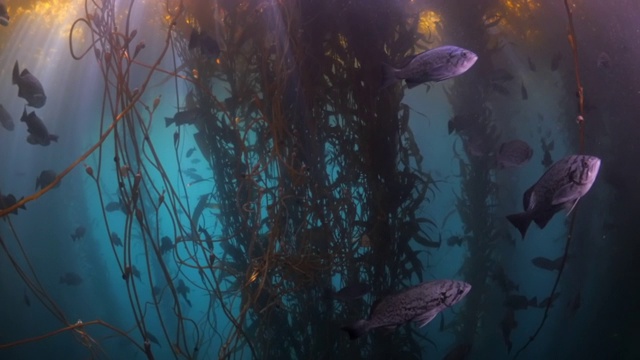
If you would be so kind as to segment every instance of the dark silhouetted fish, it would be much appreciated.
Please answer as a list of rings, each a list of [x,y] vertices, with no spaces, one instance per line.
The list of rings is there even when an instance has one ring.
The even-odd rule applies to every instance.
[[[512,342],[510,338],[511,331],[517,328],[518,324],[515,319],[515,313],[513,309],[507,309],[500,323],[501,331],[502,331],[503,339],[507,348],[508,353],[510,353],[512,346]]]
[[[178,285],[176,288],[176,292],[181,295],[182,295],[184,299],[191,308],[192,305],[190,301],[187,297],[187,295],[190,291],[190,287],[186,286],[182,279],[178,279]]]
[[[52,183],[53,183],[57,175],[57,173],[53,170],[45,170],[41,172],[41,174],[36,178],[35,190],[38,190],[38,188],[42,189],[48,186]],[[54,187],[54,188],[58,188],[60,186],[60,182],[58,182]]]
[[[19,89],[18,96],[27,100],[28,106],[36,108],[40,108],[45,105],[47,99],[40,81],[25,68],[20,74],[18,61],[16,61],[13,69],[12,82],[13,84],[18,85]]]
[[[358,283],[354,283],[349,285],[348,285],[343,288],[337,292],[331,294],[331,297],[340,301],[350,301],[362,298],[371,291],[372,287],[368,284]]]
[[[553,151],[554,147],[554,141],[547,143],[545,141],[542,137],[541,140],[541,145],[543,153],[543,159],[541,163],[547,170],[553,163],[552,157],[551,155],[551,151]]]
[[[139,280],[141,280],[141,274],[140,272],[135,265],[132,265],[131,268],[131,272],[134,277],[135,277]]]
[[[502,143],[497,153],[497,164],[500,169],[518,167],[528,162],[531,158],[533,154],[532,148],[525,141],[519,140],[513,140]]]
[[[559,292],[555,292],[551,297],[548,297],[542,300],[538,305],[539,308],[546,308],[547,306],[552,307],[553,307],[553,303],[560,295],[560,293]]]
[[[527,58],[528,62],[529,68],[532,72],[536,72],[536,68],[535,64],[531,59],[530,57]]]
[[[563,53],[559,52],[555,54],[554,55],[552,58],[550,67],[551,71],[556,71],[559,67],[560,62],[562,58],[562,54]]]
[[[188,149],[186,153],[186,158],[189,158],[195,151],[196,150],[195,147],[191,147],[193,148]]]
[[[4,3],[0,3],[0,25],[4,26],[8,26],[10,18],[5,4]]]
[[[563,258],[562,256],[556,259],[552,260],[549,259],[544,257],[537,257],[532,259],[531,261],[536,267],[550,271],[559,271],[560,268],[562,264]]]
[[[602,161],[598,157],[583,155],[570,155],[553,164],[532,187],[524,193],[523,200],[524,212],[510,215],[506,217],[520,232],[523,238],[531,222],[535,222],[541,229],[545,227],[554,214],[565,208],[569,213],[575,206],[580,198],[588,192],[596,178]]]
[[[389,329],[393,329],[399,326],[412,321],[417,323],[420,328],[430,322],[438,313],[460,301],[471,290],[471,285],[465,282],[452,280],[435,280],[437,281],[425,282],[406,289],[400,292],[383,298],[373,306],[369,319],[362,319],[341,328],[347,331],[351,339],[355,339],[376,328],[383,327]]]
[[[208,249],[212,252],[214,251],[214,244],[213,240],[211,236],[206,229],[200,226],[199,227],[198,231],[203,234],[204,234],[205,238],[205,242],[207,245]]]
[[[14,131],[15,125],[11,116],[4,107],[0,104],[0,125],[6,129],[10,131]]]
[[[156,336],[154,336],[151,332],[147,331],[146,332],[146,338],[151,342],[156,344],[161,347],[161,346]]]
[[[471,51],[454,46],[444,46],[426,51],[417,55],[405,66],[399,69],[394,68],[388,65],[384,65],[384,76],[382,88],[390,86],[403,79],[409,89],[427,82],[439,82],[462,74],[472,67],[478,59],[477,55]]]
[[[36,145],[48,146],[52,141],[57,142],[58,138],[58,135],[50,134],[43,121],[36,115],[34,111],[31,112],[27,115],[26,109],[25,109],[21,118],[21,121],[26,123],[28,127],[29,136],[27,137],[27,141],[29,144]]]
[[[13,194],[9,194],[5,195],[0,194],[0,210],[8,209],[9,208],[15,205],[18,201],[14,195]],[[25,210],[27,210],[26,209],[25,205],[22,205],[18,208]],[[15,209],[12,213],[17,215],[19,210]],[[23,198],[19,199],[22,200]]]
[[[188,46],[189,50],[200,49],[200,52],[202,55],[212,59],[216,59],[219,57],[221,49],[217,41],[212,37],[208,35],[204,32],[200,32],[193,28],[190,36]]]
[[[521,94],[522,100],[527,100],[528,98],[528,92],[523,82],[522,81],[521,88]]]
[[[174,249],[174,245],[170,238],[166,236],[165,236],[161,238],[161,244],[159,248],[160,251],[162,255]]]
[[[114,232],[112,232],[110,236],[111,243],[115,246],[119,246],[122,247],[123,245],[122,241],[118,234]]]
[[[193,109],[191,110],[186,110],[177,112],[173,117],[165,117],[165,123],[168,128],[171,124],[175,124],[176,126],[187,125],[194,125],[203,122],[203,112],[198,109]]]
[[[80,239],[83,238],[86,233],[86,228],[85,228],[82,226],[78,226],[72,234],[70,235],[72,240],[75,241]]]
[[[67,272],[67,273],[60,277],[59,283],[63,283],[72,286],[76,286],[80,285],[83,281],[83,280],[77,273],[73,272]]]
[[[124,211],[124,207],[125,208],[122,203],[118,201],[119,202],[109,202],[105,207],[105,209],[107,212]]]

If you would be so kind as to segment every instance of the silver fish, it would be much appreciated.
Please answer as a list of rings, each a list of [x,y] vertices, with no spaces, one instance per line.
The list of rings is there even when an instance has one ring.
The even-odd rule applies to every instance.
[[[12,83],[18,86],[19,89],[18,96],[27,100],[28,106],[39,108],[45,105],[47,97],[44,92],[42,85],[38,79],[25,68],[21,73],[19,70],[18,60],[16,62],[13,69],[12,79]]]
[[[384,298],[374,306],[369,319],[362,319],[341,328],[347,331],[351,339],[356,339],[371,330],[380,327],[392,329],[411,321],[416,322],[420,328],[430,322],[438,313],[460,301],[471,290],[471,285],[465,282],[453,280],[437,280],[429,282],[425,282]]]
[[[4,107],[0,104],[0,125],[6,129],[10,131],[13,131],[15,127],[13,120],[11,116]]]
[[[426,82],[439,82],[462,74],[474,65],[478,58],[476,54],[468,50],[454,46],[443,46],[423,52],[417,55],[405,66],[399,69],[394,68],[388,65],[384,65],[384,77],[382,89],[392,85],[398,81],[404,79],[409,89]]]
[[[497,163],[499,168],[511,168],[521,166],[530,160],[533,154],[532,148],[525,142],[521,140],[513,140],[502,143],[497,154]]]
[[[532,187],[525,192],[523,198],[524,212],[510,215],[506,217],[520,232],[523,238],[531,222],[535,222],[540,228],[544,228],[553,215],[564,208],[571,212],[580,198],[588,192],[597,177],[601,162],[598,157],[583,155],[570,155],[553,164]]]

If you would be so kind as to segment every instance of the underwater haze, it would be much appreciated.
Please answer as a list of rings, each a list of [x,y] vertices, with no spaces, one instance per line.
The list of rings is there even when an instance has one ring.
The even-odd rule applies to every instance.
[[[158,0],[0,0],[0,359],[640,359],[638,236],[640,131],[640,2],[633,0],[603,2],[583,0]]]

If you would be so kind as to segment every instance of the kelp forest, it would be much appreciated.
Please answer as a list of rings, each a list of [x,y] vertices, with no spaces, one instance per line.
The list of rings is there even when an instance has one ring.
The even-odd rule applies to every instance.
[[[522,194],[554,161],[593,145],[584,93],[578,55],[580,35],[571,23],[576,6],[565,1],[552,5],[529,0],[484,0],[462,5],[461,1],[365,0],[188,0],[142,1],[86,0],[80,13],[67,27],[66,52],[94,71],[101,91],[92,97],[99,107],[83,120],[93,126],[92,142],[38,191],[2,201],[0,245],[29,305],[44,307],[57,326],[32,326],[17,339],[7,332],[0,333],[0,352],[17,356],[22,349],[67,337],[64,344],[80,358],[214,359],[363,359],[482,358],[529,358],[532,343],[553,344],[559,328],[548,325],[576,311],[580,300],[579,267],[565,268],[580,253],[569,240],[589,236],[573,223],[587,223],[593,215],[576,211],[532,239],[523,240],[504,216],[522,210]],[[91,312],[92,317],[62,305],[47,281],[16,219],[29,218],[31,207],[65,188],[66,177],[82,172],[88,221],[71,235],[75,247],[86,232],[104,249],[94,264],[96,276],[82,276],[85,282],[103,283],[99,298],[105,309]],[[368,318],[379,300],[408,287],[438,278],[461,279],[473,287],[463,302],[444,311],[425,327],[410,325],[375,330],[354,341],[340,328],[358,319]],[[479,61],[461,77],[410,89],[399,84],[382,88],[384,64],[400,68],[423,51],[449,44],[473,50]],[[501,143],[514,138],[524,138],[535,148],[532,163],[521,169],[500,169],[495,162]],[[554,249],[544,255],[557,259],[551,273],[539,269],[515,270],[518,261],[530,267],[541,243]],[[337,299],[338,290],[354,284],[367,285],[367,294],[345,302]],[[110,297],[123,297],[116,310]],[[59,279],[72,285],[72,275]],[[555,15],[542,16],[551,7]]]

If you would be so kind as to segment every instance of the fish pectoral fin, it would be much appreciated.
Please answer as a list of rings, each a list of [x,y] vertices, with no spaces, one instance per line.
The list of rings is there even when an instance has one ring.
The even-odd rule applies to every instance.
[[[564,207],[567,211],[567,216],[570,214],[577,204],[579,198],[577,198],[573,201],[565,202]]]
[[[413,322],[417,323],[418,327],[422,327],[424,326],[434,319],[435,317],[439,312],[436,308],[432,310],[417,316],[412,320]]]
[[[573,202],[576,198],[576,190],[572,182],[561,187],[554,193],[551,205],[557,205],[564,204],[568,202]]]

